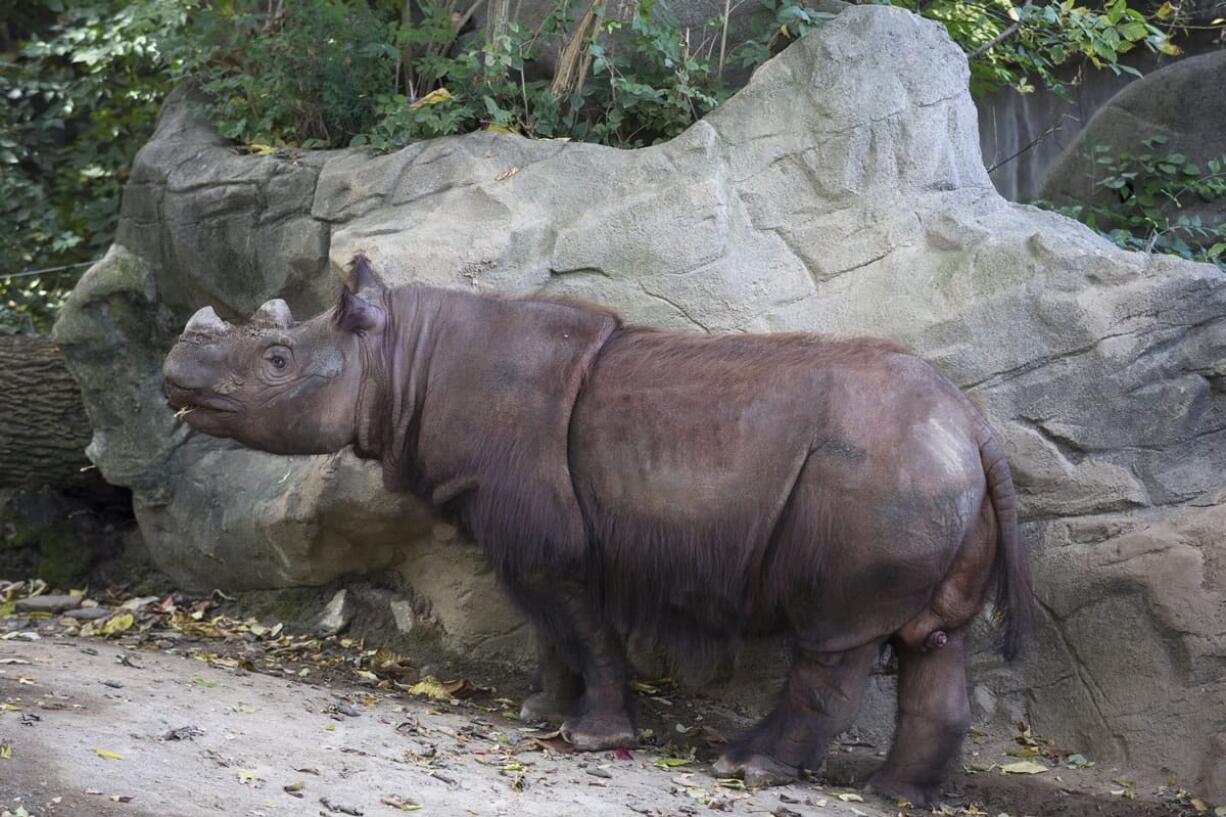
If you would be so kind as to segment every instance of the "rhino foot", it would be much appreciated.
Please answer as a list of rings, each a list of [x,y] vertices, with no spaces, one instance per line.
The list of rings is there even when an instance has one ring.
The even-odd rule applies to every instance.
[[[865,790],[890,800],[899,801],[906,800],[916,807],[929,808],[939,806],[942,798],[940,784],[924,784],[906,781],[893,778],[884,770],[880,770],[870,776],[865,786]]]
[[[580,751],[596,751],[635,746],[636,742],[636,733],[628,716],[624,713],[589,713],[565,722],[561,729],[562,737]]]
[[[756,753],[744,754],[731,750],[722,755],[713,766],[714,774],[720,778],[741,778],[747,786],[755,787],[781,785],[795,782],[798,776],[798,769],[778,761],[768,755]]]
[[[524,700],[519,715],[521,721],[529,723],[544,722],[560,724],[570,718],[574,711],[575,701],[541,691],[533,694]]]

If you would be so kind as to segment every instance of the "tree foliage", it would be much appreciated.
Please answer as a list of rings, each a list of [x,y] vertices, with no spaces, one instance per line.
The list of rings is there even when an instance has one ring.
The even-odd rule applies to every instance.
[[[413,0],[408,12],[399,0],[25,0],[0,11],[0,193],[0,332],[45,327],[76,271],[55,272],[36,279],[3,277],[18,272],[80,263],[101,256],[115,226],[121,189],[138,148],[150,135],[162,97],[174,84],[190,80],[207,93],[212,118],[222,135],[254,149],[361,146],[384,151],[423,138],[488,129],[633,147],[671,138],[728,97],[752,68],[828,18],[804,0],[762,0],[757,26],[746,40],[729,48],[724,19],[693,30],[680,26],[664,0],[641,0],[628,20],[608,17],[602,0],[559,0],[555,11],[531,31],[494,11],[510,7],[504,0]],[[1135,47],[1177,52],[1157,23],[1123,0],[1104,6],[1069,1],[1015,5],[1008,0],[884,0],[941,22],[970,57],[973,89],[1062,87],[1056,68],[1072,59],[1116,71],[1133,72],[1119,58]],[[474,31],[471,22],[480,2],[489,2],[488,30]],[[546,55],[556,56],[557,70],[543,69]]]

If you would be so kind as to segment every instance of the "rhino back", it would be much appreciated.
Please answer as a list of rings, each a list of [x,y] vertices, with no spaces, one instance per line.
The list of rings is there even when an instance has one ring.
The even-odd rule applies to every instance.
[[[973,411],[953,386],[928,365],[891,344],[869,340],[834,341],[810,336],[691,336],[622,329],[606,343],[576,404],[570,438],[570,462],[576,488],[608,586],[607,596],[626,629],[675,631],[675,624],[660,624],[669,611],[714,631],[774,630],[800,595],[810,604],[829,587],[831,603],[850,594],[876,592],[874,575],[898,586],[897,563],[919,566],[905,578],[917,604],[948,567],[960,535],[983,500],[984,480],[972,429]],[[882,613],[886,619],[905,615],[902,608]],[[821,507],[793,508],[798,498]],[[774,541],[782,528],[793,541]]]

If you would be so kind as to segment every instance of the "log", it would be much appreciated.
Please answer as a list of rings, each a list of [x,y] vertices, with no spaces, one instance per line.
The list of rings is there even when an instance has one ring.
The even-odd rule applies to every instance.
[[[0,336],[0,488],[48,485],[59,487],[82,486],[98,481],[97,473],[91,469],[83,451],[93,435],[78,386],[68,371],[63,355],[50,338],[42,336]]]

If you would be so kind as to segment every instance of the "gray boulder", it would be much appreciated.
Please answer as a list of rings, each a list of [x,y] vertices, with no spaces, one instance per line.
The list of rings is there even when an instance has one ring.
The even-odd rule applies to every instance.
[[[964,57],[937,25],[890,7],[855,5],[763,67],[730,102],[668,144],[632,151],[487,133],[429,141],[377,158],[354,150],[275,157],[241,156],[218,139],[178,93],[169,101],[157,132],[136,161],[115,246],[74,291],[55,332],[85,393],[96,435],[88,453],[109,480],[133,487],[141,526],[155,560],[187,586],[241,588],[321,584],[343,574],[394,574],[407,586],[402,629],[437,632],[450,647],[476,657],[524,656],[527,638],[472,547],[410,500],[381,494],[373,468],[348,456],[276,458],[189,434],[175,423],[159,394],[160,357],[190,312],[209,302],[226,318],[245,318],[266,298],[283,297],[302,315],[328,307],[343,264],[360,249],[393,285],[416,282],[471,289],[566,294],[613,306],[633,322],[692,331],[810,331],[882,335],[909,343],[964,387],[1004,434],[1019,487],[1046,628],[1020,671],[982,654],[974,672],[980,717],[1030,716],[1037,731],[1093,757],[1173,770],[1182,784],[1212,798],[1226,799],[1226,543],[1226,278],[1212,266],[1122,252],[1074,221],[1002,200],[983,170]],[[863,727],[880,727],[890,715],[879,696],[867,708]]]
[[[1190,164],[1197,165],[1204,174],[1209,172],[1205,162],[1226,156],[1226,106],[1220,102],[1226,90],[1226,50],[1217,50],[1170,64],[1126,86],[1091,118],[1085,127],[1045,171],[1039,197],[1061,204],[1094,204],[1110,207],[1117,194],[1096,184],[1106,175],[1093,159],[1093,149],[1099,146],[1110,148],[1104,155],[1114,157],[1122,153],[1184,154]],[[1226,198],[1206,204],[1196,196],[1185,196],[1182,210],[1167,208],[1173,217],[1182,212],[1190,217],[1199,215],[1206,226],[1226,223]],[[1153,135],[1168,140],[1152,152],[1142,142]]]

